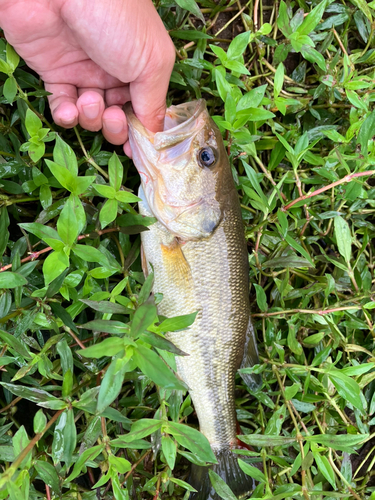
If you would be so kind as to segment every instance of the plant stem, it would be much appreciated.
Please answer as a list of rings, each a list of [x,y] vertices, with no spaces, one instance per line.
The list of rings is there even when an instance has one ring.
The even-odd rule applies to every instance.
[[[104,234],[113,232],[117,232],[119,231],[119,227],[114,227],[116,228],[109,228],[102,230],[98,230],[94,232],[78,236],[77,241],[79,241],[86,238],[90,238],[95,234],[99,235],[100,236]],[[22,263],[34,260],[38,258],[41,254],[48,252],[52,250],[52,247],[47,247],[37,252],[34,252],[27,257],[21,260],[20,262]],[[12,264],[8,264],[0,268],[0,273],[3,272],[12,267]]]
[[[109,177],[108,173],[103,170],[92,158],[88,153],[83,143],[79,133],[77,127],[73,127],[76,134],[77,138],[85,157],[87,162],[91,165],[107,179],[109,179]]]
[[[351,182],[355,178],[366,176],[371,176],[375,174],[375,170],[371,171],[367,171],[350,174],[339,180],[315,191],[306,195],[304,195],[294,200],[285,206],[281,208],[282,211],[286,211],[297,203],[301,201],[305,200],[322,193],[332,188],[345,183]]]
[[[362,308],[359,306],[346,306],[344,307],[340,307],[325,309],[317,309],[319,310],[313,309],[292,309],[279,311],[275,311],[267,313],[258,313],[252,314],[252,317],[268,317],[286,314],[294,314],[298,313],[307,314],[317,314],[321,316],[334,312],[352,310],[358,310]]]

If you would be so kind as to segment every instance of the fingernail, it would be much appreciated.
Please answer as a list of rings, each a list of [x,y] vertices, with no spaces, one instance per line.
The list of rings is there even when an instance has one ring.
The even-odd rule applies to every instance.
[[[110,120],[105,120],[104,123],[105,129],[109,132],[115,134],[117,134],[123,131],[123,122],[120,120],[116,119],[112,119]]]
[[[84,114],[86,118],[92,120],[98,117],[100,107],[99,103],[92,103],[94,104],[89,104],[82,106],[82,109]]]
[[[62,117],[61,119],[60,117],[61,124],[66,127],[73,127],[75,123],[75,119],[67,118]]]

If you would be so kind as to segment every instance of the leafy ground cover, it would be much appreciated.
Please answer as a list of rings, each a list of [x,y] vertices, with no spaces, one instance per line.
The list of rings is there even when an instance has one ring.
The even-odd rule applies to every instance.
[[[374,125],[375,76],[374,3],[363,0],[308,2],[158,0],[155,4],[176,45],[176,62],[168,97],[170,104],[203,97],[223,133],[239,192],[248,242],[253,313],[262,362],[253,369],[263,375],[263,388],[251,394],[238,377],[236,397],[238,418],[245,442],[254,448],[241,458],[242,469],[259,483],[251,498],[375,499],[374,465],[375,461],[374,266],[375,158]],[[149,298],[152,277],[144,281],[139,260],[140,234],[154,221],[137,215],[135,194],[139,181],[135,168],[119,149],[104,142],[102,136],[82,130],[59,130],[51,122],[43,85],[1,37],[0,42],[0,300],[1,393],[0,428],[0,498],[20,499],[187,499],[191,488],[187,483],[190,462],[201,464],[212,459],[208,444],[199,432],[190,399],[173,372],[175,349],[163,336],[164,332],[188,327],[194,317],[157,318],[156,304],[162,297]],[[213,474],[211,480],[224,500],[235,499],[228,487]]]

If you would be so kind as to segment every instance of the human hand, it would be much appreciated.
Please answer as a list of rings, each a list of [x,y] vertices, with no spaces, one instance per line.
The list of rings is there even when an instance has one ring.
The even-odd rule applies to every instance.
[[[102,129],[104,137],[113,144],[124,144],[125,153],[130,155],[126,118],[121,108],[125,102],[131,100],[134,111],[142,123],[149,129],[156,132],[162,130],[165,113],[165,99],[175,57],[174,47],[153,5],[151,0],[32,0],[0,0],[0,24],[8,41],[31,68],[39,74],[45,83],[45,89],[53,94],[48,99],[55,123],[68,129],[79,123],[85,130],[96,131]]]

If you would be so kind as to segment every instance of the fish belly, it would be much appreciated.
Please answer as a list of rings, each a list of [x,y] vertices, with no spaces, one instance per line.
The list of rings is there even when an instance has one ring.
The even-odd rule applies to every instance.
[[[214,451],[230,448],[236,442],[236,423],[234,389],[235,374],[242,360],[249,317],[247,258],[244,242],[242,221],[236,210],[225,214],[224,219],[211,236],[204,240],[187,242],[180,245],[159,221],[151,226],[149,231],[142,233],[142,243],[144,255],[150,270],[152,265],[155,277],[153,291],[163,294],[163,298],[158,307],[159,313],[168,317],[198,312],[195,322],[190,328],[184,331],[167,333],[167,338],[190,356],[176,357],[176,361],[179,375],[188,386],[199,421],[201,432],[206,436]],[[151,215],[145,205],[140,205],[141,213]]]

